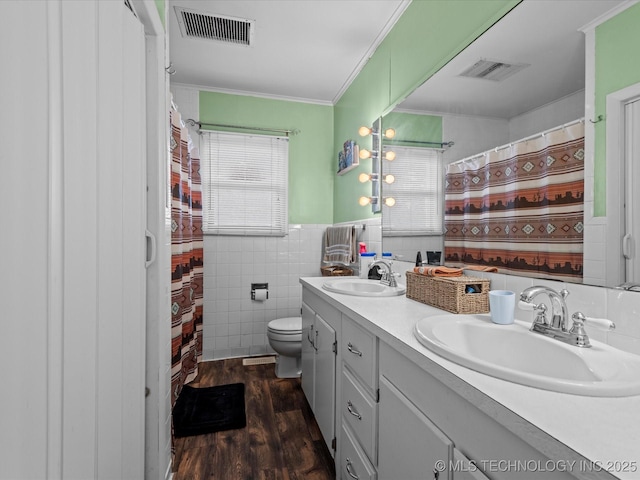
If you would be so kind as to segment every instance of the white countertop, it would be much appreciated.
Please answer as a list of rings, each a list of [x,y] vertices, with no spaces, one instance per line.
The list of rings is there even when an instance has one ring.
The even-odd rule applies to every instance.
[[[489,376],[456,364],[432,352],[418,342],[413,333],[415,323],[422,318],[443,313],[442,310],[408,299],[404,296],[377,298],[353,296],[335,293],[322,289],[326,277],[308,277],[300,279],[301,284],[311,290],[419,365],[445,383],[493,418],[554,461],[579,460],[572,472],[579,478],[603,478],[640,479],[640,396],[614,398],[581,396],[554,392],[525,386]],[[579,466],[583,458],[595,463],[603,469],[597,474],[580,471]],[[444,369],[438,369],[433,362]],[[606,470],[614,476],[606,475]]]

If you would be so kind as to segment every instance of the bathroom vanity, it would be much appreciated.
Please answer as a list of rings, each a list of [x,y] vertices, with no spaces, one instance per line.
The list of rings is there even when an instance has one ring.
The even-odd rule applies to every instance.
[[[330,292],[322,288],[324,277],[300,279],[303,289],[303,361],[302,384],[326,441],[335,454],[337,479],[446,479],[450,480],[487,479],[640,479],[640,397],[592,397],[560,393],[526,386],[485,375],[447,360],[420,344],[413,334],[415,323],[426,317],[442,314],[440,310],[400,296],[381,298],[361,297]],[[304,345],[318,338],[314,347]]]

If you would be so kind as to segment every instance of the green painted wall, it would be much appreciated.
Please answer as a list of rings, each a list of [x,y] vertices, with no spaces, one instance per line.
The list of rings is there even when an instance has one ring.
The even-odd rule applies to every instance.
[[[336,154],[345,140],[353,139],[366,148],[370,148],[370,138],[357,138],[357,130],[360,125],[371,125],[376,118],[390,111],[410,93],[516,5],[520,0],[414,0],[409,6],[366,65],[335,106],[334,113],[334,150]],[[358,183],[359,172],[370,171],[369,161],[361,161],[359,167],[335,179],[333,220],[337,223],[373,217],[369,207],[360,207],[357,201],[360,196],[370,194],[370,185]]]
[[[437,142],[442,142],[442,117],[440,116],[405,113],[392,111],[383,117],[383,128],[394,128],[396,131],[396,136],[391,140],[386,140],[385,143],[389,145],[398,145],[417,146],[410,141]]]
[[[596,48],[595,111],[596,115],[604,115],[606,111],[606,96],[611,93],[640,82],[640,65],[638,51],[640,44],[640,4],[636,4],[596,28]],[[594,160],[595,164],[594,205],[594,216],[606,216],[606,121],[595,123],[595,145]]]
[[[201,123],[217,123],[255,127],[300,130],[297,134],[291,136],[289,146],[289,223],[333,223],[333,195],[335,172],[337,168],[337,152],[333,153],[333,107],[297,102],[201,91],[199,97],[200,119]]]
[[[164,26],[166,27],[165,20],[165,0],[155,0],[156,7],[163,25]]]

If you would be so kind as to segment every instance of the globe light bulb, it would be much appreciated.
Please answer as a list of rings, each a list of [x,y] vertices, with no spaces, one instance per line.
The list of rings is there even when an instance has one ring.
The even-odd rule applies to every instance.
[[[391,207],[393,207],[396,203],[395,199],[392,197],[386,197],[384,200],[385,205]]]
[[[362,126],[361,126],[358,131],[358,132],[360,136],[364,137],[371,134],[372,133],[372,129],[370,127]]]
[[[371,198],[369,197],[363,196],[359,198],[359,202],[360,206],[365,206],[370,204],[371,202]]]
[[[387,184],[391,184],[394,183],[395,179],[395,176],[391,174],[388,174],[384,176],[384,180]]]
[[[384,131],[384,136],[389,139],[390,139],[394,138],[396,133],[394,129],[390,128],[389,128]]]
[[[389,161],[391,161],[395,160],[396,156],[395,152],[391,151],[386,151],[388,152],[385,152],[384,158]]]
[[[365,173],[361,173],[358,178],[358,179],[361,183],[365,183],[370,180],[371,180],[372,176],[369,174]]]
[[[371,158],[372,154],[371,151],[370,151],[366,149],[360,149],[359,154],[360,159],[366,159]]]

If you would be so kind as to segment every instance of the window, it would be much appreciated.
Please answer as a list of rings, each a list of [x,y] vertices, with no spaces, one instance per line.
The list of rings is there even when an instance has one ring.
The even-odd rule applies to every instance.
[[[203,132],[201,138],[201,173],[203,196],[203,230],[204,234],[284,236],[288,228],[287,220],[288,156],[288,139],[271,136],[222,132]]]
[[[396,236],[429,235],[441,235],[443,218],[443,185],[442,154],[439,150],[424,148],[393,146],[396,158],[393,162],[383,162],[383,173],[395,175],[395,182],[391,184],[381,183],[383,197],[393,197],[397,201],[393,207],[383,206],[382,224],[385,235]]]

